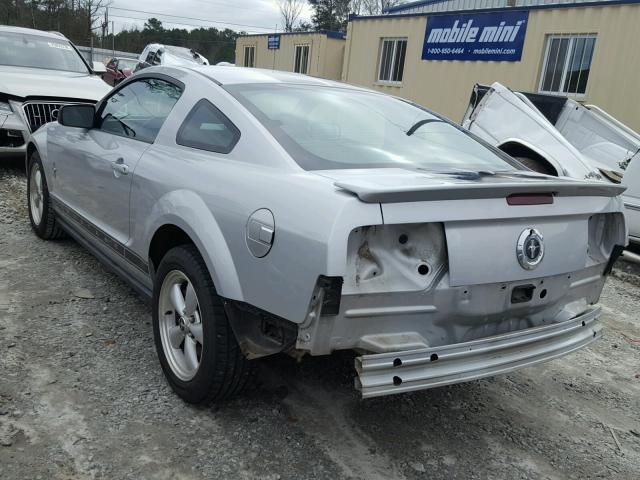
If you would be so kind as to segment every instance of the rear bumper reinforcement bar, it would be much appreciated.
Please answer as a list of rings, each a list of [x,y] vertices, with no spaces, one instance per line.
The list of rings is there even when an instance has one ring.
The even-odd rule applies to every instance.
[[[364,398],[414,391],[463,382],[504,373],[563,356],[587,345],[600,336],[602,327],[598,319],[602,309],[596,307],[573,319],[559,323],[526,329],[458,344],[415,350],[366,355],[356,358],[356,369],[358,376],[355,381]]]

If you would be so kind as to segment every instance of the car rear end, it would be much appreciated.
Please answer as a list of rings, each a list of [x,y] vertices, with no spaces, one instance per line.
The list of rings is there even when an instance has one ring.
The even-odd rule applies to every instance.
[[[339,349],[354,349],[362,354],[356,359],[357,385],[365,398],[441,386],[493,375],[556,358],[588,345],[601,335],[598,300],[611,265],[626,243],[626,228],[619,195],[623,189],[612,185],[561,180],[521,173],[462,179],[455,175],[410,175],[398,169],[397,174],[386,170],[383,182],[360,172],[323,172],[334,179],[338,187],[358,196],[363,202],[380,204],[384,224],[356,226],[348,236],[345,271],[338,282],[318,287],[306,321],[299,329],[297,348],[316,354],[326,354]],[[345,251],[336,244],[335,261]]]
[[[357,385],[365,398],[445,385],[502,373],[564,355],[594,341],[601,333],[597,303],[609,269],[627,240],[620,185],[552,177],[526,170],[511,158],[443,118],[409,102],[343,86],[253,85],[226,87],[263,125],[302,169],[333,185],[333,195],[358,201],[380,211],[380,223],[364,223],[356,214],[349,218],[337,210],[326,248],[327,269],[318,279],[305,319],[297,326],[296,350],[320,356],[337,350],[354,349],[361,355],[356,359]],[[319,238],[327,228],[321,215],[312,218]]]

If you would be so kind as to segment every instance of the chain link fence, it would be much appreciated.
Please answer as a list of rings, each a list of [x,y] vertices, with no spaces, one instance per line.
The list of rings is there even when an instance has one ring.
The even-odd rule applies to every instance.
[[[93,47],[93,55],[92,52],[92,47],[76,46],[81,55],[89,62],[96,61],[100,61],[106,64],[111,58],[115,57],[137,59],[140,54],[120,51],[116,50],[97,48]]]

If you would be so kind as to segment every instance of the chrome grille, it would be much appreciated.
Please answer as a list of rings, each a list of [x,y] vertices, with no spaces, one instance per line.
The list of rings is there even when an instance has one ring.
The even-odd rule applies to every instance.
[[[29,102],[23,104],[22,108],[29,127],[30,132],[34,132],[43,125],[49,122],[56,121],[58,112],[63,105],[67,103],[43,102]]]

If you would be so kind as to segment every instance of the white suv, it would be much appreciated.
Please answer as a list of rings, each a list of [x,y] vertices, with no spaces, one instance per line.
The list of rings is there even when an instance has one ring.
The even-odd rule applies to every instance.
[[[91,68],[70,41],[61,34],[16,27],[0,26],[0,158],[24,154],[29,136],[45,123],[56,120],[58,112],[62,105],[70,103],[94,103],[105,95],[111,88],[96,74],[104,72],[104,67],[96,61]]]
[[[154,43],[146,46],[139,57],[136,71],[152,66],[186,66],[209,65],[208,61],[204,56],[193,50],[188,48],[175,46],[158,44]]]

